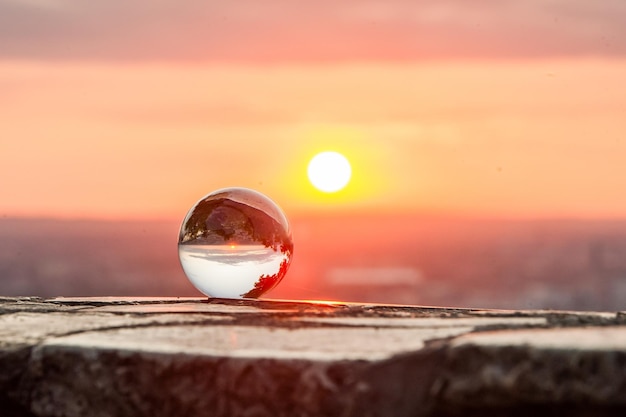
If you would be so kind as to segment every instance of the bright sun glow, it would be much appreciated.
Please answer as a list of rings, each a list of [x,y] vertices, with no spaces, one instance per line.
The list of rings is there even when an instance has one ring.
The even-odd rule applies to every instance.
[[[308,176],[310,181],[314,187],[321,191],[329,193],[336,192],[344,188],[349,182],[351,175],[351,167],[349,161],[342,154],[332,151],[328,151],[317,154],[313,157],[308,166]]]

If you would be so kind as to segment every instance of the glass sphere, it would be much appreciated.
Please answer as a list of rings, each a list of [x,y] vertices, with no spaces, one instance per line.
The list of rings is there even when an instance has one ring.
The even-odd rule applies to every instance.
[[[223,298],[257,298],[277,285],[284,277],[289,267],[293,252],[293,244],[288,220],[281,209],[274,202],[264,195],[254,190],[243,188],[225,188],[213,192],[200,199],[189,211],[184,219],[179,232],[178,245],[180,262],[187,277],[198,290],[209,296]]]

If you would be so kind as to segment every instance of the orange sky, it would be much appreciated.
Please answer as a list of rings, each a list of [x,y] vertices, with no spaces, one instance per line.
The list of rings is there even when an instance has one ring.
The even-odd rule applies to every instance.
[[[0,216],[181,218],[196,200],[213,189],[232,185],[252,187],[269,195],[290,213],[331,210],[379,210],[519,217],[626,217],[626,59],[622,26],[613,24],[624,8],[612,0],[595,21],[582,21],[583,2],[551,2],[570,9],[549,14],[553,20],[527,6],[507,1],[478,15],[456,1],[443,8],[432,2],[417,11],[407,0],[394,9],[382,1],[353,2],[309,11],[328,23],[327,33],[312,26],[298,32],[296,23],[278,24],[274,14],[252,13],[255,5],[234,9],[210,3],[231,18],[206,36],[205,48],[173,48],[178,21],[194,11],[193,7],[174,17],[170,26],[138,9],[128,15],[148,24],[138,25],[135,32],[123,25],[115,36],[103,25],[88,29],[92,16],[116,16],[113,6],[76,7],[75,15],[85,15],[70,36],[62,30],[69,2],[48,0],[26,2],[51,8],[45,19],[33,20],[32,10],[12,0],[0,1]],[[306,179],[306,164],[315,152],[324,150],[342,151],[353,163],[353,181],[345,191],[330,197],[314,191]],[[27,33],[1,16],[17,16],[37,30]],[[265,30],[262,37],[240,30],[247,23]],[[287,8],[294,20],[305,12]],[[538,41],[558,24],[554,36]],[[225,39],[218,47],[214,41],[215,32]],[[286,3],[276,0],[266,3],[281,8]],[[470,37],[471,22],[480,24]],[[124,40],[125,29],[136,35]],[[293,34],[292,43],[280,40]],[[445,24],[457,30],[445,33]],[[155,9],[165,16],[172,11]]]
[[[46,64],[10,61],[0,64],[0,72],[11,83],[4,83],[0,111],[2,197],[0,212],[9,215],[93,216],[97,217],[180,216],[202,194],[227,185],[250,186],[268,194],[289,210],[311,210],[341,207],[439,211],[492,215],[552,216],[556,215],[619,216],[626,211],[626,140],[625,108],[626,60],[576,60],[383,65],[363,64],[326,67],[288,66],[273,67],[209,66]],[[354,164],[353,182],[344,193],[326,198],[307,185],[306,162],[315,152],[327,149],[343,151]]]

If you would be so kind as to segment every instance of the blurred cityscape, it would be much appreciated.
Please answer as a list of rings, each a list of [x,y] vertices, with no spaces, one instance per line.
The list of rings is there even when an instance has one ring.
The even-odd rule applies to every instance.
[[[626,310],[626,221],[555,220],[517,221],[438,218],[383,214],[365,215],[302,216],[291,220],[295,246],[293,263],[284,281],[264,297],[279,299],[307,299],[485,308],[528,309]],[[179,224],[172,221],[121,222],[1,218],[0,223],[0,295],[77,296],[202,296],[186,279],[179,264],[176,244]]]

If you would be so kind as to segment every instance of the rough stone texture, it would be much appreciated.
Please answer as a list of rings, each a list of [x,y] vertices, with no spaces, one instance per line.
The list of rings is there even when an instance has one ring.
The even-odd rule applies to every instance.
[[[565,415],[585,416],[626,415],[626,314],[541,311],[512,311],[257,300],[126,298],[61,298],[44,300],[33,297],[12,298],[0,297],[0,416],[134,416],[428,416]]]

